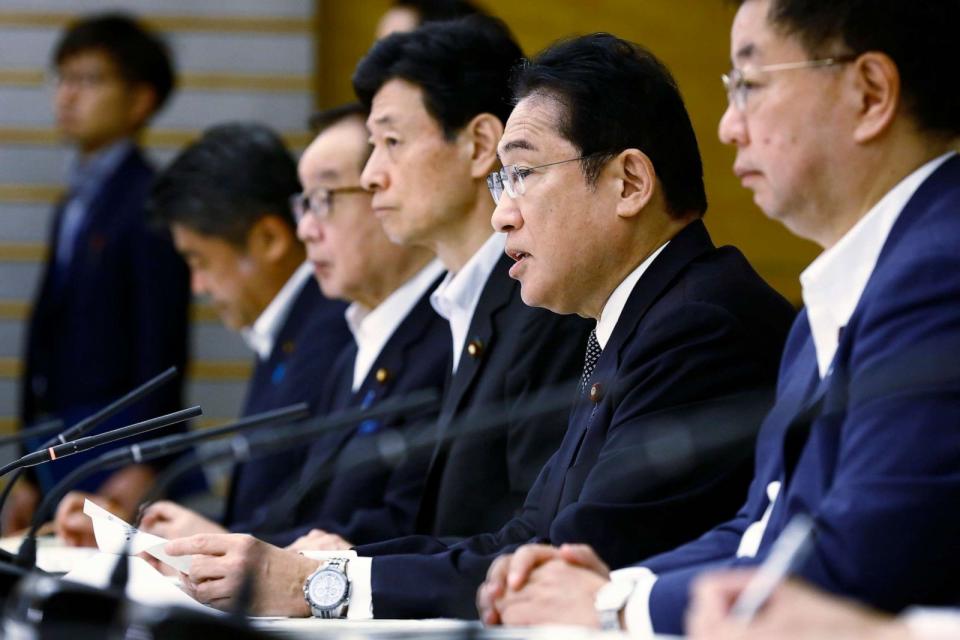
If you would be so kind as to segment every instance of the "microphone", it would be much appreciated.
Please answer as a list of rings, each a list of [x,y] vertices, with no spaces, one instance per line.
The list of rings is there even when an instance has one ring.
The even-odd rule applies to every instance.
[[[104,444],[182,422],[202,414],[199,405],[183,410],[110,431],[106,433],[71,441],[24,457],[30,459],[30,464],[36,464],[55,459],[61,455],[68,455]],[[22,542],[16,560],[17,565],[26,568],[32,568],[36,561],[36,534],[47,515],[72,486],[92,470],[100,470],[99,459],[94,459],[78,467],[66,476],[49,492],[44,496],[34,515],[30,529]],[[33,462],[33,456],[38,456],[39,462]],[[16,461],[7,467],[20,462]]]
[[[176,376],[177,368],[173,366],[164,371],[93,414],[70,427],[59,435],[45,442],[40,449],[46,449],[60,443],[65,443],[69,440],[81,436],[122,410],[144,397]],[[0,512],[1,512],[14,486],[23,473],[22,468],[15,470],[0,496]]]
[[[64,425],[62,420],[57,419],[46,421],[41,423],[14,433],[0,436],[0,446],[21,442],[33,438],[37,438],[51,434],[62,430]]]
[[[260,455],[265,455],[289,448],[309,439],[346,427],[352,427],[359,422],[398,413],[412,413],[425,410],[436,405],[440,398],[435,390],[426,389],[398,397],[388,398],[375,406],[367,408],[350,408],[313,420],[306,424],[294,425],[280,429],[260,438],[239,436],[215,449],[193,458],[182,459],[172,464],[161,472],[140,504],[145,505],[158,499],[170,484],[186,473],[204,464],[231,461],[241,462]],[[135,525],[139,525],[139,516]]]
[[[570,407],[573,383],[561,384],[541,389],[535,401],[517,407],[512,399],[494,404],[489,404],[470,415],[457,417],[452,420],[442,434],[416,429],[410,430],[417,435],[410,437],[399,431],[386,432],[382,434],[382,445],[369,455],[352,460],[351,467],[360,467],[388,459],[399,460],[406,456],[427,453],[455,439],[464,438],[490,431],[508,422],[533,418]],[[270,506],[263,520],[264,524],[273,522],[275,526],[259,529],[259,533],[275,533],[279,530],[276,526],[280,515],[286,513],[296,513],[299,506],[316,488],[332,476],[335,471],[332,460],[317,473],[307,477],[302,477],[278,500]]]
[[[202,414],[200,407],[197,406],[150,419],[93,436],[83,437],[28,454],[0,468],[0,477],[15,469],[34,466],[85,451],[98,446],[138,435],[184,421]]]
[[[137,462],[167,455],[187,448],[201,441],[238,431],[245,431],[279,421],[299,419],[310,411],[304,402],[283,408],[265,412],[244,418],[231,424],[202,431],[164,437],[108,452],[79,468],[60,483],[69,486],[87,474],[106,467],[120,466],[132,460]],[[232,638],[261,637],[260,633],[250,628],[244,620],[227,620],[176,608],[165,608],[162,614],[152,607],[138,607],[134,618],[121,622],[122,627],[146,625],[152,628],[163,628],[167,625],[179,630],[183,624],[190,624],[192,629],[207,628],[209,632],[229,630]],[[316,433],[384,415],[388,412],[420,410],[439,401],[436,392],[428,391],[403,398],[395,398],[374,408],[349,410],[305,424],[290,425],[281,432],[281,439],[287,440],[290,434],[299,433],[303,439]],[[199,464],[190,457],[175,462],[159,476],[142,503],[146,504],[160,496],[169,483],[181,475],[176,469],[190,470]],[[102,599],[112,598],[112,610],[117,611],[116,600],[124,594],[127,578],[127,554],[121,554]],[[30,600],[32,609],[47,611],[46,601],[55,595],[62,596],[73,587],[59,584],[55,594],[34,594],[29,583],[21,585],[21,600]],[[78,607],[71,607],[66,615],[75,620],[79,617],[88,618],[90,613]],[[275,431],[262,441],[268,441],[277,436]],[[129,618],[130,610],[119,615]],[[102,627],[107,622],[98,620]]]
[[[309,406],[302,402],[267,411],[246,417],[226,425],[183,434],[177,434],[154,439],[105,453],[98,459],[102,465],[112,467],[153,459],[181,451],[197,443],[232,433],[245,431],[273,423],[301,420],[309,415]]]

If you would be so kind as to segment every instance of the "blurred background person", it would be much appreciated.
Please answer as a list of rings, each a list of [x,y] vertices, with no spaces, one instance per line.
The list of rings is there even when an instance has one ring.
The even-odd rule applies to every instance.
[[[182,371],[178,378],[104,424],[103,430],[180,409],[183,372],[187,357],[187,310],[189,295],[186,267],[176,254],[167,235],[149,227],[142,207],[154,173],[138,148],[137,137],[166,102],[175,85],[173,64],[164,43],[128,16],[105,13],[79,20],[63,34],[53,51],[55,90],[53,102],[58,132],[75,151],[65,197],[56,205],[42,282],[29,319],[21,384],[20,420],[24,426],[47,418],[60,418],[70,426],[174,364]],[[73,468],[91,457],[79,454],[54,465],[40,466],[15,489],[4,516],[4,531],[26,527],[40,495]],[[154,467],[145,463],[89,478],[80,488],[95,492],[118,513],[129,513],[154,478]],[[25,443],[28,451],[40,445],[40,441]]]
[[[395,32],[404,32],[411,31],[425,23],[435,21],[448,20],[475,14],[481,14],[485,13],[478,5],[468,0],[393,0],[391,7],[384,13],[377,24],[376,33],[376,40],[381,39]]]

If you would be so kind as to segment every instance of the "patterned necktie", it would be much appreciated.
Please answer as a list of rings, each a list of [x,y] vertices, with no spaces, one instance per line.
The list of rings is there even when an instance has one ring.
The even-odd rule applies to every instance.
[[[578,389],[581,394],[586,389],[590,379],[598,361],[602,351],[596,336],[595,330],[592,330],[589,336],[587,346],[583,371]]]

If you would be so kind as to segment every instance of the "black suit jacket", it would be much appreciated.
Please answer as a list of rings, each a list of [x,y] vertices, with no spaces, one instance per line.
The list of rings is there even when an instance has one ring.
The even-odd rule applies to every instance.
[[[657,257],[632,292],[591,379],[596,391],[578,396],[562,446],[545,466],[519,515],[494,533],[475,536],[455,544],[421,544],[420,554],[375,556],[372,573],[374,614],[378,617],[475,617],[474,593],[494,557],[525,542],[588,542],[615,568],[659,549],[667,549],[692,538],[736,511],[749,484],[751,445],[776,376],[779,353],[794,313],[789,304],[767,286],[735,248],[714,248],[701,222],[690,223]],[[376,552],[375,548],[359,547],[360,556]],[[738,437],[727,438],[725,432],[734,426]]]
[[[289,311],[268,359],[264,361],[258,359],[248,386],[243,415],[247,416],[299,402],[308,402],[312,413],[317,415],[323,388],[338,356],[353,340],[344,317],[345,303],[324,298],[315,280],[311,277],[304,284]],[[305,450],[301,448],[255,459],[235,467],[223,522],[234,531],[248,531],[256,527],[265,507],[280,495],[284,485],[296,477],[306,457]]]
[[[516,513],[544,463],[559,445],[566,427],[566,410],[556,411],[530,419],[513,419],[496,427],[464,436],[451,432],[452,420],[482,415],[493,407],[521,407],[537,401],[539,391],[576,378],[582,369],[585,346],[591,324],[581,318],[560,316],[524,305],[520,296],[520,284],[507,275],[513,260],[503,255],[485,284],[473,317],[459,365],[446,390],[438,423],[438,436],[446,441],[435,449],[416,523],[417,533],[441,536],[467,536],[498,528]]]
[[[411,533],[424,484],[431,451],[407,449],[400,457],[383,456],[400,442],[411,443],[434,432],[437,411],[435,407],[413,415],[394,415],[367,421],[323,437],[311,446],[302,467],[300,489],[293,490],[303,494],[285,531],[279,533],[257,532],[258,536],[280,545],[286,545],[313,528],[330,531],[358,544],[382,540]],[[357,348],[353,343],[342,352],[327,384],[328,389],[320,412],[326,414],[359,407],[371,407],[389,397],[401,397],[420,390],[433,389],[441,397],[449,366],[451,338],[448,323],[432,309],[429,298],[439,278],[418,301],[387,341],[358,389],[351,389]]]
[[[174,364],[181,375],[104,424],[100,431],[181,409],[182,402],[182,373],[186,366],[189,284],[186,266],[176,253],[168,234],[148,226],[143,206],[155,174],[137,149],[132,147],[92,200],[77,234],[72,260],[66,268],[56,267],[55,259],[64,206],[58,207],[53,222],[44,274],[29,322],[21,390],[21,420],[26,425],[47,417],[60,417],[69,425],[87,416]],[[63,476],[71,469],[104,451],[100,449],[36,469],[44,486]],[[83,482],[80,488],[95,490],[104,475]]]

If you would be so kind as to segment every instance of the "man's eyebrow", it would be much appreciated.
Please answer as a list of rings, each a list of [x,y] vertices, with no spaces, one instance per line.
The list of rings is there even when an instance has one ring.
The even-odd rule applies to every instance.
[[[501,147],[498,153],[499,154],[515,150],[521,150],[536,151],[538,150],[534,144],[523,138],[519,139],[510,140]]]
[[[338,178],[339,174],[336,170],[328,169],[315,174],[315,178],[319,180]]]
[[[756,47],[754,43],[747,43],[741,47],[737,50],[734,56],[734,62],[752,58],[756,52]]]

